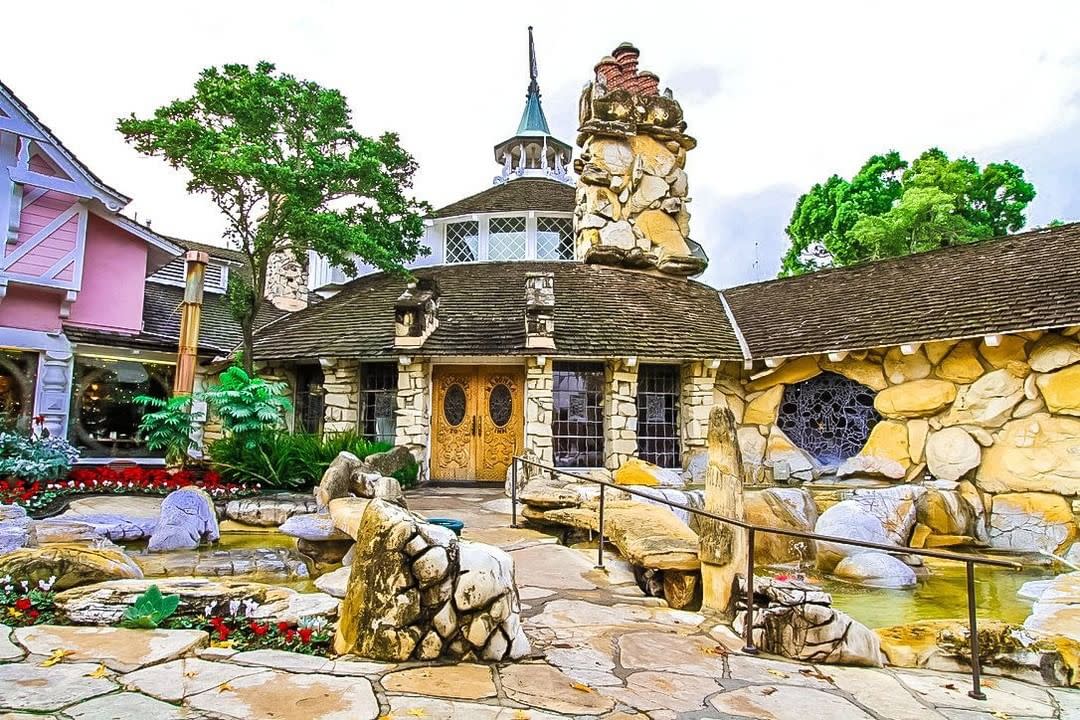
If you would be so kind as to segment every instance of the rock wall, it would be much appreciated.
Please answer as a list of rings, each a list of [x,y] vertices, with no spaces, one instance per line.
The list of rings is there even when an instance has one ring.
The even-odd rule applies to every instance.
[[[266,298],[276,307],[283,310],[294,311],[308,307],[308,264],[306,255],[298,257],[291,251],[273,253],[268,259],[266,283]]]
[[[527,361],[525,387],[525,449],[533,453],[537,462],[547,465],[553,465],[553,384],[552,363],[550,359],[544,358],[542,363],[535,357],[529,357]]]
[[[613,471],[619,468],[631,457],[637,454],[637,434],[638,412],[637,403],[638,381],[636,364],[631,366],[624,360],[610,360],[605,367],[604,420],[605,440],[605,467]]]
[[[962,496],[968,506],[961,511],[976,516],[966,528],[943,526],[931,528],[918,539],[935,546],[973,542],[1009,550],[1062,552],[1076,539],[1080,494],[1080,327],[1056,333],[1030,332],[987,339],[933,342],[912,348],[893,347],[850,353],[839,359],[823,355],[793,358],[763,376],[717,378],[717,388],[739,421],[738,436],[748,474],[763,481],[803,481],[833,474],[852,481],[914,483],[932,480],[935,489],[955,493],[942,502],[952,503]],[[799,448],[776,426],[787,387],[829,371],[865,385],[874,395],[874,407],[882,418],[873,428],[858,455],[829,468]]]
[[[577,256],[589,262],[643,269],[653,268],[675,275],[692,275],[702,271],[706,263],[702,254],[694,254],[689,236],[686,154],[697,142],[685,133],[682,108],[667,89],[661,96],[656,75],[637,71],[637,49],[625,43],[597,64],[595,80],[586,87],[580,100],[578,144],[582,149],[574,165],[579,176],[575,222]]]
[[[429,362],[418,360],[407,365],[399,366],[398,380],[395,445],[408,447],[421,466],[420,480],[425,479],[427,470],[425,460],[430,440],[431,418],[429,404],[431,368]]]
[[[331,434],[356,431],[359,417],[359,361],[342,358],[319,358],[324,374],[324,433]]]

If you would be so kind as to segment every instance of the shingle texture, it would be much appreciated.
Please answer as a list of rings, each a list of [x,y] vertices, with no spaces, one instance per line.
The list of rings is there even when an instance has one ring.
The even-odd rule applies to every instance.
[[[272,323],[257,335],[255,352],[257,359],[293,359],[337,356],[371,358],[401,355],[476,356],[538,354],[525,348],[525,273],[539,271],[554,273],[556,349],[541,354],[563,357],[603,357],[633,355],[657,358],[702,359],[709,358],[742,359],[739,346],[714,288],[692,281],[572,262],[531,262],[515,261],[440,266],[415,270],[414,276],[435,278],[440,288],[439,326],[418,351],[395,351],[393,344],[394,302],[406,287],[405,278],[379,273],[353,280],[331,299]]]
[[[1080,324],[1080,223],[1012,235],[978,243],[723,290],[725,297],[754,357],[785,356],[866,348]]]
[[[575,188],[557,181],[541,178],[518,178],[492,187],[434,211],[429,217],[440,218],[479,213],[523,211],[530,210],[540,212],[573,212],[575,208]]]

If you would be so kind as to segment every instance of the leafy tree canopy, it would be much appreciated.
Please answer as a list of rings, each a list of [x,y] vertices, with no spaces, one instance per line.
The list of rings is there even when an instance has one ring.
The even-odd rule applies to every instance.
[[[950,159],[943,151],[932,147],[909,164],[895,151],[871,157],[850,180],[834,175],[799,198],[786,232],[792,242],[782,261],[780,276],[798,275],[825,267],[843,266],[867,260],[904,255],[951,245],[969,243],[1021,229],[1026,221],[1024,211],[1035,195],[1035,187],[1024,179],[1024,170],[1010,162],[992,163],[982,168],[971,158]]]
[[[420,241],[427,205],[409,195],[417,162],[400,146],[398,135],[389,132],[374,140],[353,130],[350,110],[341,92],[277,71],[273,64],[261,61],[254,68],[236,63],[202,70],[190,98],[177,100],[157,109],[150,118],[129,117],[118,120],[118,131],[143,154],[162,157],[172,166],[189,172],[188,192],[208,195],[227,219],[226,237],[248,260],[248,274],[230,274],[229,304],[244,333],[244,362],[250,371],[255,318],[264,299],[269,258],[276,253],[291,252],[304,263],[307,250],[315,250],[335,266],[354,272],[356,259],[387,271],[401,271],[404,264],[427,252]]]

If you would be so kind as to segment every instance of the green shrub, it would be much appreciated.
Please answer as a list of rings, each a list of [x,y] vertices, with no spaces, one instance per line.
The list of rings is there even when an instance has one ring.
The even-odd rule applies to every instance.
[[[184,467],[188,458],[188,451],[198,446],[192,437],[195,418],[192,412],[192,396],[181,396],[164,399],[152,396],[141,395],[132,399],[136,405],[154,410],[143,415],[139,427],[140,435],[145,439],[147,447],[153,451],[164,450],[166,463],[170,466]]]
[[[180,597],[174,594],[164,596],[156,585],[151,585],[145,592],[137,597],[134,604],[124,611],[121,623],[123,627],[142,629],[155,629],[166,619],[175,613],[179,605]]]
[[[267,434],[285,427],[285,414],[292,406],[285,394],[289,388],[285,382],[270,382],[262,378],[250,375],[238,366],[232,366],[219,375],[218,384],[202,393],[200,397],[206,400],[221,419],[226,433],[236,436],[245,444],[252,448],[257,447]]]
[[[314,434],[277,431],[262,434],[251,443],[249,438],[231,435],[209,444],[208,453],[212,466],[228,482],[260,483],[266,488],[291,489],[309,488],[317,484],[328,466],[341,451],[348,451],[362,459],[373,453],[391,449],[391,444],[373,442],[353,433],[334,434],[324,438]],[[415,482],[416,470],[412,469],[412,482]],[[404,474],[407,482],[409,475],[405,468]]]
[[[45,482],[58,480],[66,476],[79,456],[79,451],[63,438],[47,436],[36,437],[20,432],[0,432],[0,478],[7,477],[34,482]]]

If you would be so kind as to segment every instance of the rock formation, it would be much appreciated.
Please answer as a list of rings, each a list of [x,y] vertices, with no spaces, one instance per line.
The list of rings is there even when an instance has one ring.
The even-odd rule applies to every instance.
[[[184,549],[193,549],[203,542],[216,542],[219,538],[219,530],[213,501],[206,492],[193,486],[171,492],[162,503],[160,517],[149,540],[148,549],[152,552],[161,552]]]
[[[705,509],[714,514],[740,520],[744,518],[743,483],[745,475],[733,413],[726,407],[714,407],[710,415],[708,440],[709,462],[706,477]],[[701,521],[700,550],[702,572],[704,605],[719,612],[729,612],[731,605],[731,594],[737,574],[745,571],[747,550],[746,531],[729,524],[710,519]]]
[[[688,189],[685,168],[686,152],[696,146],[696,140],[686,134],[682,108],[667,89],[661,95],[656,74],[637,71],[638,50],[625,42],[597,64],[595,80],[587,85],[580,98],[578,144],[582,149],[573,166],[579,175],[575,221],[577,255],[587,262],[643,269],[652,268],[675,275],[694,275],[705,269],[706,260],[698,245],[689,239]]]

